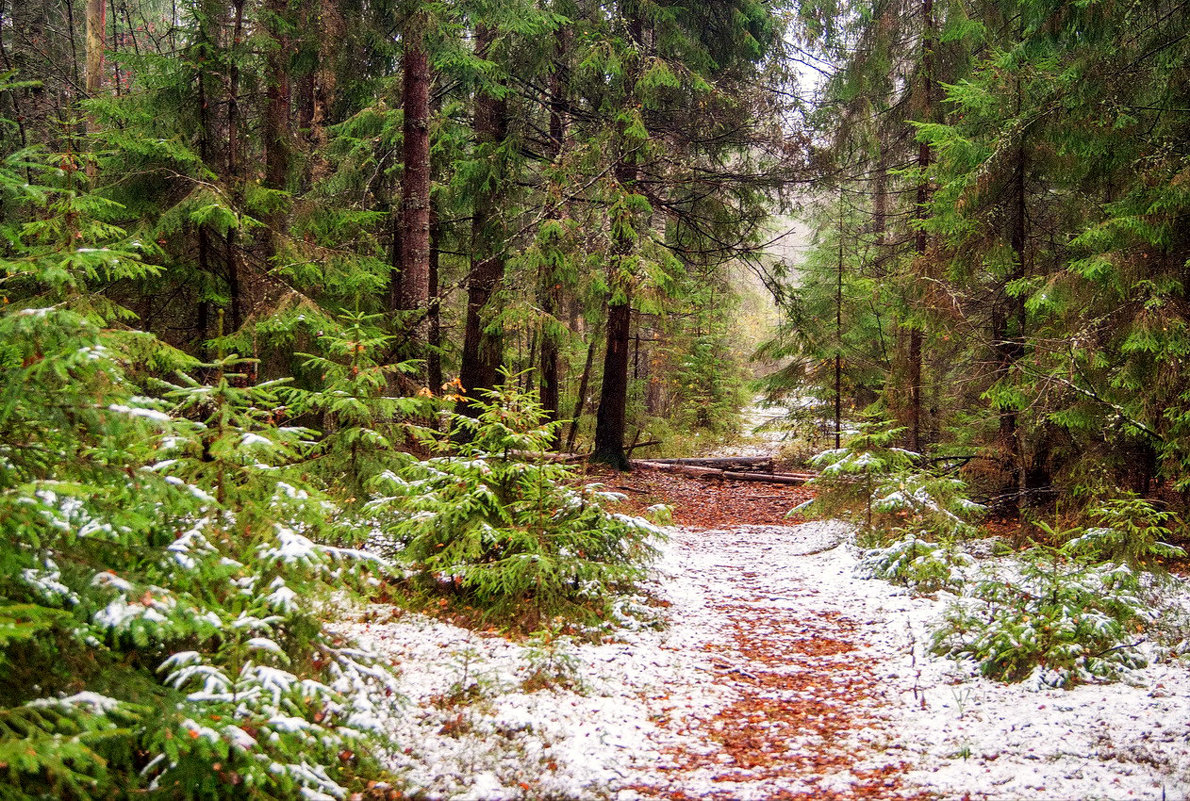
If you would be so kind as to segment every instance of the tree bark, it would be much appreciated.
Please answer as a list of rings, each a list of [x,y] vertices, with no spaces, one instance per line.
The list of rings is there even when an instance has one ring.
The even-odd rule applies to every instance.
[[[242,191],[240,175],[240,121],[238,100],[240,75],[238,49],[243,33],[243,16],[245,0],[234,0],[233,5],[234,12],[232,38],[230,45],[230,62],[228,70],[227,122],[228,126],[225,180],[230,188],[230,193],[233,204],[239,210]],[[225,268],[230,300],[231,332],[238,331],[243,323],[243,289],[240,272],[238,233],[236,227],[230,227],[226,237]]]
[[[834,379],[834,447],[838,450],[841,446],[842,377],[842,343],[843,339],[842,316],[844,265],[844,248],[843,237],[844,229],[842,189],[840,187],[839,219],[837,264],[835,336]]]
[[[474,415],[479,411],[470,401],[483,399],[483,391],[495,386],[503,357],[503,339],[499,330],[493,330],[490,301],[504,277],[505,267],[504,251],[505,237],[499,206],[503,192],[503,178],[499,173],[500,158],[496,150],[504,141],[507,131],[507,102],[488,92],[481,92],[475,102],[475,133],[481,156],[485,155],[494,173],[476,195],[472,227],[472,260],[468,283],[468,296],[460,377],[464,392],[458,408],[459,413]],[[481,24],[476,31],[476,51],[490,57],[489,51],[494,41],[494,30]]]
[[[584,410],[590,377],[593,367],[597,347],[601,332],[597,330],[591,333],[583,371],[581,377],[572,417],[566,441],[565,451],[573,451],[581,416]]]
[[[923,335],[920,323],[915,323],[909,332],[907,384],[909,389],[908,430],[908,450],[921,452],[922,444],[921,428],[922,404],[922,353]],[[922,118],[924,122],[932,118],[932,97],[934,76],[934,27],[933,0],[922,0]],[[915,218],[920,221],[924,220],[930,192],[927,174],[931,161],[931,152],[928,142],[919,142],[917,162],[919,173],[919,182],[917,188]],[[928,247],[928,238],[925,231],[919,227],[914,237],[915,268],[919,277],[924,273]]]
[[[87,0],[86,11],[86,46],[85,69],[85,87],[87,95],[92,98],[98,94],[102,86],[102,77],[105,41],[105,22],[106,8],[104,0]],[[84,172],[92,183],[97,175],[97,165],[94,158],[87,158]],[[86,125],[89,133],[93,133],[96,128],[93,118],[88,114]]]
[[[430,108],[429,101],[431,70],[425,45],[425,12],[417,11],[410,17],[403,56],[404,164],[400,227],[401,267],[398,310],[424,313],[429,299],[430,162],[429,141]],[[428,325],[423,317],[409,328],[409,339],[415,353],[420,353],[427,340]]]
[[[560,324],[557,318],[561,307],[561,286],[560,279],[551,262],[543,265],[539,289],[539,299],[544,319],[542,330],[540,392],[540,401],[549,421],[554,422],[560,419],[560,389],[559,385],[560,345],[555,327]],[[562,153],[566,131],[566,120],[564,116],[565,92],[565,68],[569,42],[568,27],[562,26],[557,30],[555,42],[555,64],[549,78],[549,126],[551,154],[556,161]],[[562,207],[557,205],[550,209],[550,220],[559,221],[562,217]],[[561,442],[560,430],[556,430],[551,446],[557,448]]]
[[[631,468],[625,449],[629,351],[631,328],[632,279],[627,268],[636,249],[637,225],[631,218],[612,223],[620,232],[613,235],[608,285],[610,289],[608,307],[607,341],[592,460],[607,464],[618,470],[626,471]],[[620,192],[626,194],[634,193],[638,171],[632,162],[636,159],[627,152],[628,133],[622,130],[617,132],[620,150],[614,170]],[[630,37],[638,48],[644,47],[643,21],[634,7],[627,10]],[[630,77],[639,72],[639,59],[632,56],[626,69]],[[635,99],[630,92],[624,101],[626,108],[634,107]],[[629,218],[633,212],[626,210],[623,214]],[[628,85],[633,86],[635,81],[629,80]]]
[[[623,288],[623,300],[613,303],[609,302],[605,359],[598,411],[592,460],[607,464],[618,470],[630,470],[629,461],[624,449],[624,443],[627,427],[626,418],[631,311],[631,298],[628,288]]]
[[[267,68],[266,111],[264,121],[264,134],[266,153],[266,170],[265,183],[268,188],[283,190],[287,187],[290,155],[290,133],[289,129],[291,102],[289,65],[291,44],[289,33],[288,0],[266,0],[267,24],[273,40],[272,48],[268,53]]]
[[[441,228],[437,212],[431,200],[430,251],[428,281],[429,297],[427,343],[427,385],[432,392],[439,394],[443,385],[441,342],[441,323],[440,306],[441,302],[439,280]]]
[[[199,119],[198,145],[199,155],[204,165],[213,171],[218,170],[216,146],[217,120],[214,110],[218,81],[214,56],[218,48],[219,32],[223,23],[222,11],[209,0],[200,7],[199,33],[192,57],[197,66],[196,82]],[[199,224],[196,229],[199,271],[206,281],[212,280],[217,273],[216,255],[213,243],[215,235],[206,224]],[[202,287],[197,310],[197,322],[198,334],[204,350],[206,341],[211,338],[212,301],[206,295],[206,287]]]

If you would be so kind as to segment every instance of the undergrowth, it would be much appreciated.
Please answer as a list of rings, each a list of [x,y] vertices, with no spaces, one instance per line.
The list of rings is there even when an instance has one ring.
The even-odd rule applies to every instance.
[[[528,631],[559,615],[581,624],[609,620],[616,594],[644,576],[645,566],[656,552],[651,543],[664,533],[647,520],[608,511],[604,505],[624,499],[596,484],[578,485],[575,468],[548,458],[547,450],[558,424],[549,421],[534,394],[523,392],[511,378],[486,394],[486,399],[473,401],[475,416],[452,414],[447,432],[421,428],[419,437],[436,456],[420,461],[410,458],[398,469],[385,472],[372,483],[379,496],[366,507],[396,548],[397,558],[409,566],[413,590],[429,595],[450,597],[481,612],[490,621],[515,622]]]
[[[899,584],[918,594],[948,593],[952,598],[932,633],[931,650],[938,655],[977,662],[982,675],[1002,681],[1068,687],[1081,682],[1115,680],[1123,671],[1145,665],[1139,646],[1151,638],[1166,639],[1150,652],[1175,654],[1186,651],[1185,627],[1155,606],[1153,590],[1166,582],[1159,560],[1184,556],[1184,550],[1172,544],[1174,517],[1145,500],[1125,493],[1090,510],[1089,525],[1061,531],[1039,523],[1051,544],[1036,544],[1022,552],[981,565],[963,550],[963,541],[975,533],[971,521],[981,508],[967,500],[962,481],[919,470],[917,455],[891,446],[898,429],[868,428],[842,448],[824,452],[813,460],[822,472],[815,481],[820,493],[807,509],[853,521],[864,550],[858,570],[862,575]]]

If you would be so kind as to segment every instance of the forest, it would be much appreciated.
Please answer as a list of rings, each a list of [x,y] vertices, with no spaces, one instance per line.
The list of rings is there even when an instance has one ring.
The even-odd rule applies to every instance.
[[[819,798],[821,776],[848,776],[835,798],[1036,797],[1044,782],[1067,781],[1063,795],[1190,791],[1189,731],[1158,730],[1144,770],[1110,793],[1099,784],[1131,773],[971,779],[971,757],[994,774],[1003,738],[948,719],[914,719],[955,736],[944,759],[928,749],[881,763],[854,734],[874,726],[855,699],[926,706],[928,694],[963,721],[967,683],[1011,709],[1021,685],[1072,696],[1121,681],[1137,690],[1135,719],[1190,717],[1170,696],[1189,689],[1190,591],[1186,587],[1190,470],[1190,3],[1171,0],[0,0],[0,798]],[[792,593],[819,582],[842,600],[808,602],[791,639],[786,606],[744,611],[735,592]],[[806,644],[814,680],[851,688],[808,711],[784,670]],[[844,656],[868,643],[903,675],[881,682],[869,662]],[[690,732],[728,752],[735,773],[717,775]],[[772,737],[786,729],[825,744],[807,759]],[[652,747],[618,763],[644,726]],[[703,695],[727,705],[698,724]],[[771,561],[773,590],[749,572]]]

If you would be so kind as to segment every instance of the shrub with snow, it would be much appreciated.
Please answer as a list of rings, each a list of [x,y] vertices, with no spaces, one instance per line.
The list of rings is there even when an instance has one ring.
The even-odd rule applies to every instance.
[[[944,590],[959,593],[966,579],[966,573],[974,564],[974,559],[951,545],[945,545],[926,541],[911,533],[887,547],[870,549],[863,554],[859,567],[860,574],[866,577],[880,579],[904,586],[916,593],[926,594]]]
[[[1060,550],[1037,545],[1009,564],[1017,567],[991,573],[951,604],[933,634],[932,649],[936,654],[978,661],[982,675],[1006,681],[1030,680],[1052,686],[1068,686],[1081,682],[1115,678],[1122,669],[1143,666],[1144,660],[1135,649],[1142,639],[1139,634],[1157,615],[1141,598],[1138,574],[1126,565],[1111,563],[1093,565],[1067,558]]]
[[[342,798],[371,771],[367,751],[382,739],[371,704],[382,699],[391,676],[361,653],[325,635],[311,603],[353,577],[363,579],[374,558],[364,553],[315,543],[333,535],[336,506],[304,481],[297,465],[311,446],[306,430],[279,426],[270,416],[277,403],[271,386],[252,386],[237,370],[242,361],[230,356],[209,367],[213,382],[183,381],[158,400],[139,394],[120,349],[95,322],[62,306],[28,312],[10,307],[0,310],[0,469],[0,675],[0,780],[5,798],[45,797],[102,798],[139,794],[151,797]]]
[[[966,484],[957,478],[936,475],[918,468],[919,454],[894,446],[905,429],[879,424],[867,425],[843,447],[822,452],[810,461],[821,472],[809,485],[816,489],[816,498],[794,509],[826,518],[838,518],[857,524],[861,539],[886,545],[905,533],[927,539],[953,539],[973,534],[971,522],[979,518],[986,509],[966,498]]]
[[[576,487],[577,477],[570,466],[543,458],[558,424],[549,422],[534,394],[521,392],[511,378],[487,394],[487,400],[475,401],[476,417],[455,414],[447,434],[424,429],[421,436],[439,455],[421,461],[409,460],[400,470],[383,474],[373,485],[382,496],[367,507],[387,536],[401,546],[399,556],[415,572],[415,583],[428,592],[446,591],[481,610],[507,619],[516,618],[534,626],[559,614],[582,620],[607,619],[615,590],[642,577],[645,563],[655,552],[649,541],[664,535],[647,520],[607,511],[603,504],[623,498],[595,484]]]

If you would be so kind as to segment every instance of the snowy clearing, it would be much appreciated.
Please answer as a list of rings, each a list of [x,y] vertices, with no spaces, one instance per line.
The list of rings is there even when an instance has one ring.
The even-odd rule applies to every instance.
[[[387,760],[421,796],[448,799],[566,798],[570,799],[705,798],[709,799],[966,797],[982,799],[1184,799],[1190,789],[1190,671],[1185,659],[1130,674],[1127,682],[1064,691],[998,684],[973,675],[973,667],[926,654],[928,623],[941,613],[945,601],[911,597],[891,584],[855,578],[856,554],[841,523],[746,527],[712,531],[674,530],[650,586],[666,626],[623,632],[612,642],[593,646],[559,638],[518,644],[376,605],[336,627],[397,665],[404,701],[395,700],[390,713],[393,736],[401,749]]]

